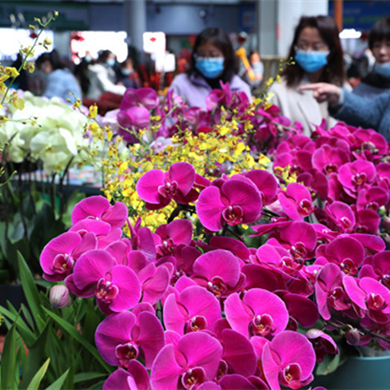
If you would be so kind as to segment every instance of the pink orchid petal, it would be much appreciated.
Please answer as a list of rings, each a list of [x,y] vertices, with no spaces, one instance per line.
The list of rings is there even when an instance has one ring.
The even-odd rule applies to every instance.
[[[140,198],[146,202],[153,204],[157,204],[161,202],[160,201],[161,196],[158,191],[158,187],[164,185],[164,173],[160,170],[155,169],[147,172],[139,179],[136,186],[136,190]]]
[[[238,294],[234,293],[229,296],[225,301],[224,306],[226,317],[231,327],[249,339],[248,325],[253,318],[254,314],[241,300]]]
[[[115,265],[111,271],[112,277],[112,283],[119,288],[119,293],[115,298],[110,305],[110,309],[117,312],[124,310],[128,310],[136,305],[140,299],[141,295],[141,289],[139,281],[136,274],[131,269],[126,266],[120,265]]]
[[[74,270],[74,282],[78,289],[83,289],[92,284],[96,283],[100,278],[104,277],[107,272],[111,270],[115,263],[114,258],[110,254],[103,250],[97,249],[96,250],[92,250],[84,254],[80,257],[75,265]]]
[[[177,182],[178,188],[184,196],[189,193],[195,181],[195,171],[194,167],[190,164],[185,162],[179,162],[172,165],[169,170],[169,176],[171,180]]]
[[[127,343],[131,338],[131,331],[136,322],[136,318],[134,314],[128,311],[124,311],[120,313],[110,315],[103,320],[98,326],[95,333],[95,341],[97,349],[105,361],[111,365],[115,366],[119,364],[118,360],[115,354],[115,349],[118,345]]]
[[[222,223],[221,219],[222,213],[226,206],[222,203],[221,198],[220,190],[214,186],[210,186],[202,191],[200,195],[196,204],[197,214],[203,226],[212,231],[219,231],[222,227]]]
[[[169,285],[170,278],[170,274],[167,268],[163,266],[157,268],[155,273],[153,277],[145,281],[142,286],[143,295],[142,300],[144,302],[148,302],[153,305],[157,303],[162,297],[167,289]]]
[[[75,205],[72,212],[71,216],[71,220],[73,225],[82,220],[86,219],[90,217],[100,218],[103,213],[111,206],[108,200],[102,196],[92,196],[84,199]]]
[[[128,217],[128,211],[127,206],[123,203],[121,202],[117,202],[107,210],[102,217],[103,221],[108,223],[114,228],[122,228],[126,222]]]

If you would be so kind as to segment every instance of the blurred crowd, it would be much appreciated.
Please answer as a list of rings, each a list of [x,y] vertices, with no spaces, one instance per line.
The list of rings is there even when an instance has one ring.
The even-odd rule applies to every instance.
[[[230,88],[246,94],[249,101],[264,89],[264,66],[258,51],[247,52],[245,48],[246,34],[239,34],[235,48],[228,34],[219,28],[208,28],[197,36],[191,51],[185,49],[176,60],[176,72],[156,72],[155,65],[150,57],[145,56],[143,63],[138,63],[135,56],[131,54],[122,62],[118,62],[114,53],[109,50],[102,50],[95,59],[88,50],[77,66],[63,59],[56,50],[41,55],[36,62],[36,71],[30,75],[23,71],[16,81],[18,88],[30,91],[36,95],[50,97],[56,96],[68,100],[81,99],[86,106],[96,103],[102,113],[119,107],[121,99],[127,88],[150,87],[163,94],[172,89],[191,106],[204,106],[206,97],[212,89],[222,89],[224,84],[229,83]],[[390,90],[390,18],[384,18],[376,24],[369,33],[367,50],[351,55],[343,52],[337,27],[333,19],[328,16],[303,17],[300,20],[295,30],[285,65],[280,74],[282,81],[271,86],[272,102],[280,108],[281,114],[301,123],[308,133],[325,118],[328,126],[332,126],[332,117],[328,110],[327,102],[314,98],[312,90],[307,91],[302,87],[308,84],[327,83],[357,95],[371,97]],[[19,56],[14,65],[18,68],[22,62]]]

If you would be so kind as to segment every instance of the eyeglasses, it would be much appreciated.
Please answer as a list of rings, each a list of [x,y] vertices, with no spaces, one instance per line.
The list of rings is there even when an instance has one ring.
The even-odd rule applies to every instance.
[[[311,44],[306,43],[302,42],[303,43],[298,43],[298,44],[294,46],[295,51],[299,51],[297,50],[304,51],[310,51],[308,50],[317,51],[325,51],[329,50],[329,48],[326,44],[322,42],[318,42]]]

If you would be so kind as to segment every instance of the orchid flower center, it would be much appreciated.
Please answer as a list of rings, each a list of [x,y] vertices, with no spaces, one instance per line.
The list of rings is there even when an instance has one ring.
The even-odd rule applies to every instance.
[[[119,288],[110,281],[107,280],[103,278],[101,278],[98,283],[97,286],[95,294],[97,298],[108,304],[112,302],[115,299],[119,292]]]
[[[291,384],[294,382],[299,382],[302,372],[300,365],[296,363],[292,363],[283,369],[282,378],[283,378],[283,382],[287,385]]]
[[[225,360],[220,360],[219,364],[218,371],[216,378],[218,380],[220,379],[228,373],[228,365]]]
[[[370,309],[375,310],[382,310],[387,307],[387,303],[386,301],[380,294],[370,293],[367,298],[367,304]]]
[[[196,367],[192,369],[189,369],[182,377],[182,384],[184,388],[189,389],[193,388],[194,385],[197,385],[202,384],[205,378],[205,372],[203,368],[201,367]]]
[[[215,296],[219,298],[220,297],[226,292],[227,288],[225,283],[223,279],[217,276],[215,277],[213,277],[209,283],[208,281],[208,290],[212,292]]]
[[[366,209],[373,210],[373,211],[377,211],[379,207],[379,204],[377,202],[373,201],[371,202],[366,205]]]
[[[308,215],[312,213],[313,209],[311,201],[307,199],[303,199],[299,204],[299,210],[300,214],[304,215]]]
[[[258,315],[254,317],[250,325],[253,334],[256,335],[266,336],[270,334],[274,330],[273,325],[273,321],[272,317],[268,314],[261,314],[263,315]]]
[[[378,149],[377,149],[375,144],[370,141],[365,141],[367,142],[363,142],[361,146],[362,146],[362,149],[367,150],[369,150],[372,154],[376,154],[378,153]]]
[[[367,175],[363,172],[361,173],[356,173],[356,174],[352,176],[352,182],[355,186],[359,186],[363,185],[366,181],[367,179]]]
[[[127,368],[128,365],[130,360],[137,359],[139,354],[139,350],[136,346],[129,342],[130,343],[122,344],[118,345],[115,349],[115,354],[121,366]]]
[[[53,263],[53,267],[55,271],[55,272],[60,274],[68,272],[72,269],[74,262],[73,257],[68,254],[58,254],[55,258]]]
[[[160,185],[158,188],[158,190],[159,194],[165,198],[171,198],[176,194],[178,185],[176,181],[171,182],[167,181],[164,185]]]
[[[239,206],[228,206],[227,208],[223,210],[222,216],[226,223],[231,226],[239,224],[243,221],[243,213],[244,215],[242,208]]]
[[[346,230],[350,230],[353,226],[352,222],[349,218],[345,217],[342,217],[340,220],[342,227]]]
[[[167,238],[162,240],[161,244],[158,245],[157,248],[161,255],[165,256],[170,255],[174,252],[175,246],[175,245],[172,239],[171,238]]]
[[[287,256],[283,256],[281,260],[282,268],[286,273],[291,274],[292,274],[298,271],[302,268],[304,264],[302,260],[294,260],[291,258]]]
[[[305,246],[302,242],[296,242],[292,247],[291,245],[290,252],[291,254],[295,260],[299,260],[305,258],[307,255],[307,250]]]
[[[324,167],[325,173],[330,174],[334,172],[336,173],[338,172],[338,168],[337,165],[333,164],[334,163],[330,163],[328,164]]]
[[[195,332],[198,331],[202,330],[207,328],[207,320],[202,316],[196,316],[191,319],[190,326],[191,330]]]
[[[343,272],[348,275],[355,275],[357,271],[357,268],[355,264],[352,259],[348,258],[345,258],[340,264],[340,266]]]
[[[385,276],[384,274],[381,280],[382,283],[385,287],[390,288],[390,276],[389,274],[385,274]]]

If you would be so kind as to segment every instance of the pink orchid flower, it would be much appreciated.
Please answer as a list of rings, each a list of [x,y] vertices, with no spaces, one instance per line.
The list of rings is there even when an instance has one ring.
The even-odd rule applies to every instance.
[[[159,99],[157,94],[155,90],[151,88],[140,88],[138,89],[128,88],[125,93],[121,102],[120,109],[123,110],[139,106],[144,107],[148,110],[156,109],[159,103]]]
[[[137,317],[132,312],[124,311],[123,312],[110,315],[101,322],[98,326],[95,333],[95,340],[97,348],[105,361],[114,366],[128,367],[130,362],[141,357],[145,363],[145,368],[150,369],[157,354],[164,347],[165,343],[164,331],[160,322],[154,314],[146,311],[139,313]]]
[[[136,360],[132,360],[129,364],[126,371],[121,368],[117,370],[108,377],[103,386],[103,390],[116,390],[120,389],[125,390],[148,390],[150,385],[149,376],[144,366]]]
[[[196,207],[198,216],[203,226],[211,231],[219,231],[225,223],[232,226],[237,225],[242,223],[246,224],[255,222],[261,217],[262,205],[261,194],[255,186],[249,179],[245,181],[234,178],[224,182],[220,187],[212,185],[203,190],[200,195]]]
[[[262,358],[264,373],[270,387],[274,390],[281,390],[281,385],[294,389],[298,389],[309,383],[313,380],[312,372],[314,368],[316,360],[315,353],[311,344],[306,337],[297,332],[289,331],[285,331],[275,336],[272,341],[264,346]]]
[[[112,207],[109,201],[105,198],[101,196],[92,196],[84,199],[75,205],[71,215],[72,224],[75,225],[76,223],[85,219],[91,219],[100,220],[111,225],[112,228],[122,228],[126,222],[128,217],[128,210],[126,205],[121,202],[116,202]]]
[[[107,252],[103,250],[98,249],[88,251],[81,256],[74,267],[74,273],[66,278],[66,283],[68,288],[77,295],[86,298],[96,296],[98,305],[101,310],[107,314],[127,310],[135,306],[141,297],[141,290],[139,281],[133,270],[123,265],[117,265],[115,259]]]
[[[213,325],[221,316],[221,312],[219,302],[212,293],[199,286],[191,286],[186,288],[177,295],[171,293],[165,301],[163,314],[164,322],[167,330],[172,330],[180,334],[197,331],[204,329],[210,329]]]
[[[374,255],[369,263],[363,265],[359,272],[359,278],[370,277],[379,281],[386,287],[390,289],[390,251],[384,251]]]
[[[333,172],[337,173],[340,167],[344,164],[350,161],[349,155],[341,149],[333,147],[329,145],[325,144],[314,152],[312,157],[312,161],[313,167],[319,171],[329,174]]]
[[[312,198],[310,192],[306,187],[301,184],[297,183],[291,183],[287,185],[286,191],[279,192],[278,198],[283,210],[292,220],[297,221],[303,221],[303,218],[313,213],[314,209],[312,203]]]
[[[313,345],[314,350],[316,355],[316,361],[319,363],[323,361],[324,357],[328,354],[338,354],[339,352],[337,345],[331,336],[318,329],[313,329],[308,330],[305,335]]]
[[[150,209],[159,209],[164,207],[170,203],[172,199],[179,203],[187,203],[196,200],[197,196],[197,192],[192,189],[195,181],[195,170],[191,164],[184,162],[179,162],[174,164],[170,167],[169,171],[165,173],[160,170],[155,169],[147,172],[140,178],[136,186],[136,190],[141,199],[147,203],[146,207]]]
[[[217,339],[203,332],[196,332],[181,336],[176,345],[172,344],[167,344],[158,354],[153,364],[151,372],[151,385],[154,390],[159,390],[176,389],[179,382],[185,389],[189,389],[208,381],[213,381],[217,374],[222,354],[222,347]]]
[[[226,318],[233,329],[239,332],[248,338],[254,335],[259,335],[264,337],[276,335],[284,330],[288,323],[289,315],[285,303],[276,295],[266,290],[258,289],[250,289],[241,301],[239,294],[235,293],[229,296],[224,303]]]

